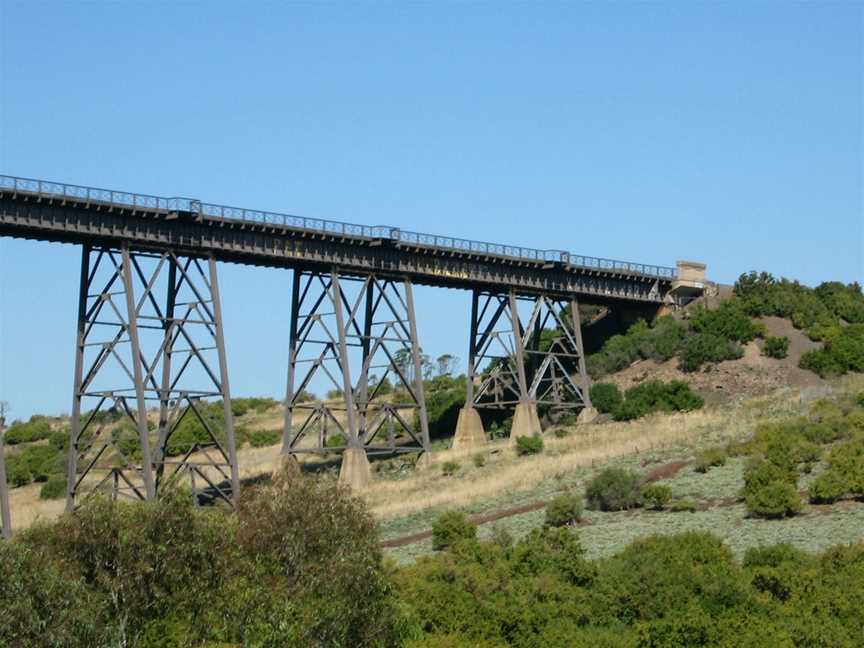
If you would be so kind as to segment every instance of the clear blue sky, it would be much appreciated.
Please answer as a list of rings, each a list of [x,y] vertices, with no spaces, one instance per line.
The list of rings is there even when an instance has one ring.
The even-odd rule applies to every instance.
[[[392,224],[415,230],[668,265],[681,258],[705,261],[712,279],[729,282],[748,269],[763,269],[814,284],[827,279],[864,280],[862,209],[862,90],[864,5],[859,2],[448,3],[0,2],[0,173],[160,194],[371,224]],[[77,248],[0,238],[0,399],[11,401],[13,417],[70,410],[78,260]],[[284,392],[290,272],[221,266],[233,392],[279,396]],[[417,290],[419,329],[425,351],[467,356],[468,294],[455,291]]]

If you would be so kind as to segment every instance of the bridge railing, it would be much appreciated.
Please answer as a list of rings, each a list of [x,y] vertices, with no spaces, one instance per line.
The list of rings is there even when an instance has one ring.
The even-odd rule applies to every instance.
[[[370,226],[206,203],[191,198],[154,196],[24,178],[0,175],[0,189],[31,193],[50,198],[68,198],[119,206],[173,212],[188,212],[212,219],[245,221],[261,224],[269,224],[313,232],[363,238],[388,239],[431,248],[546,262],[558,262],[588,269],[634,273],[655,277],[672,279],[677,275],[676,268],[627,262],[610,259],[571,254],[560,250],[543,250],[406,231],[390,226]]]

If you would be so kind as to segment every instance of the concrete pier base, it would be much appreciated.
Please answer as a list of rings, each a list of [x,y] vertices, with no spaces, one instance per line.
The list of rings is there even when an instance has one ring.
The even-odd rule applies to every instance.
[[[537,410],[536,403],[530,402],[522,402],[516,405],[510,436],[510,440],[514,440],[519,437],[524,436],[532,436],[535,434],[541,434],[542,430]]]
[[[434,458],[432,453],[427,451],[422,453],[415,464],[415,468],[423,470],[431,468],[434,464]]]
[[[587,424],[591,423],[599,416],[599,412],[595,408],[591,407],[584,407],[580,412],[577,418],[577,424]]]
[[[474,407],[467,406],[460,409],[457,421],[456,431],[454,437],[452,445],[452,449],[463,449],[484,446],[487,442],[487,438],[485,433],[480,415]]]
[[[339,478],[340,483],[348,486],[353,490],[358,491],[362,490],[368,486],[372,479],[371,467],[364,449],[362,448],[347,448],[342,455],[342,460]]]

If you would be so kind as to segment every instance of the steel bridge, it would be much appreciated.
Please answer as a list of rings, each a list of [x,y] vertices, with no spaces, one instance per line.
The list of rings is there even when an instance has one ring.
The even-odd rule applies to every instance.
[[[82,245],[67,501],[69,511],[94,492],[106,491],[116,498],[151,499],[167,484],[181,480],[196,493],[231,502],[240,490],[217,272],[217,261],[293,269],[283,454],[341,452],[343,479],[359,486],[369,478],[367,454],[411,452],[429,456],[430,447],[413,292],[414,285],[470,289],[468,399],[459,421],[456,443],[479,443],[485,438],[476,408],[503,408],[515,411],[514,435],[539,430],[538,405],[577,411],[590,406],[579,317],[579,300],[612,307],[626,305],[649,309],[675,303],[673,268],[411,232],[390,226],[366,226],[206,203],[196,199],[162,197],[0,175],[0,236]],[[341,401],[309,402],[305,390],[316,376],[323,377],[342,393]],[[384,384],[396,388],[399,398],[384,396]]]

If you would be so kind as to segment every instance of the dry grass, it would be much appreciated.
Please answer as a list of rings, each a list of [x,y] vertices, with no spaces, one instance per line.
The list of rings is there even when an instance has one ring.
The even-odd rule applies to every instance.
[[[507,441],[492,442],[481,451],[490,455],[489,464],[482,469],[471,471],[461,479],[444,479],[435,467],[399,481],[378,481],[362,494],[375,517],[383,521],[407,516],[423,510],[464,507],[476,501],[495,497],[503,493],[530,491],[542,483],[575,469],[601,464],[613,458],[674,446],[697,447],[743,437],[751,433],[756,420],[764,420],[800,411],[801,401],[799,392],[784,390],[774,395],[725,407],[672,415],[657,415],[634,422],[594,425],[577,428],[575,433],[562,439],[546,438],[544,454],[518,459]],[[444,451],[436,453],[436,462],[455,461],[464,464],[480,450]]]

